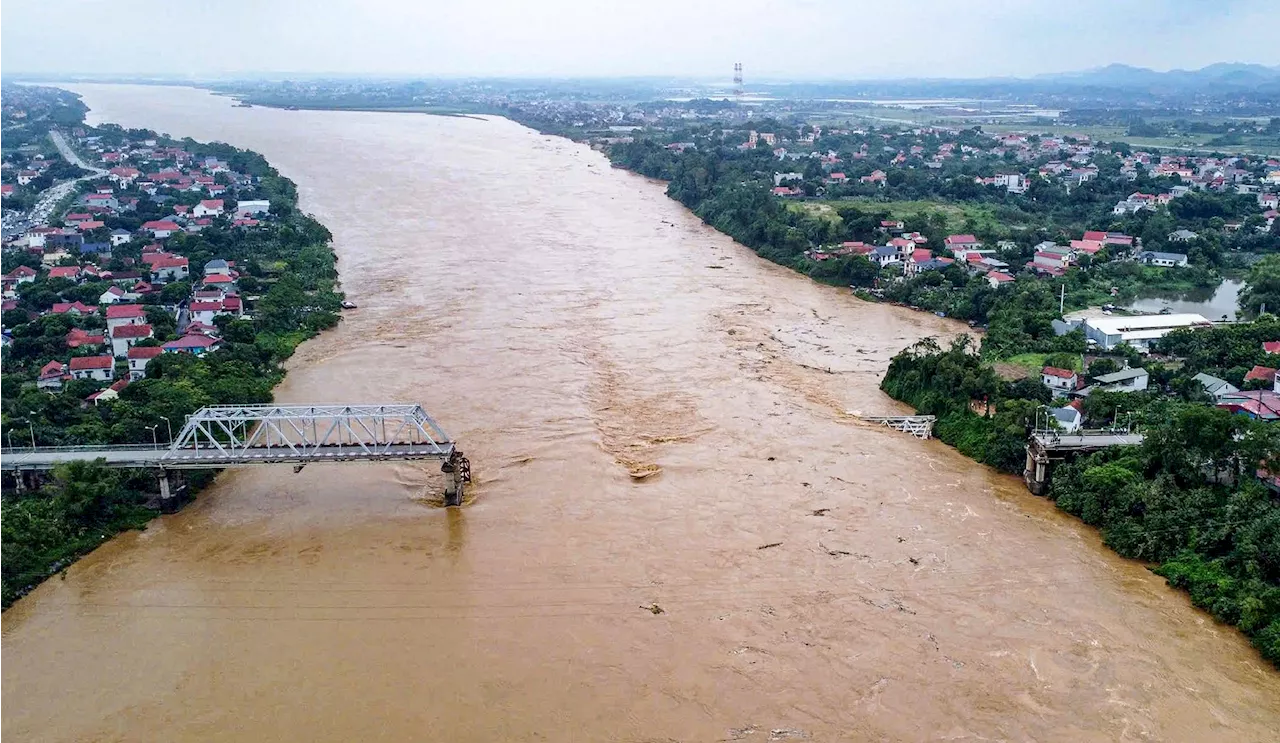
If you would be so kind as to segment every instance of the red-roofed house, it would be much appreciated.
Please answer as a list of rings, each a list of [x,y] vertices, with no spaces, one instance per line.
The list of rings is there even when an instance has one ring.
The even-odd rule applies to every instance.
[[[80,277],[81,271],[80,266],[57,266],[50,269],[49,274],[49,279],[60,278],[76,281]]]
[[[189,262],[186,257],[163,253],[150,253],[142,256],[143,262],[150,266],[153,275],[156,281],[164,283],[186,279],[189,275]]]
[[[118,357],[126,355],[129,349],[142,340],[153,337],[153,329],[151,325],[143,323],[144,324],[129,324],[117,326],[110,331],[113,355]]]
[[[101,334],[92,334],[85,330],[78,328],[73,328],[65,337],[66,344],[69,348],[74,349],[83,346],[99,347],[105,344],[105,336]]]
[[[986,275],[987,282],[994,288],[1011,283],[1015,281],[1015,277],[1007,273],[1000,271],[989,271]]]
[[[1092,255],[1102,250],[1103,246],[1101,241],[1087,240],[1070,240],[1070,247],[1074,252]]]
[[[222,199],[201,200],[191,211],[193,217],[219,216],[223,214],[224,210],[224,204]]]
[[[203,281],[203,286],[207,288],[218,288],[226,291],[234,289],[236,285],[236,280],[233,276],[225,274],[211,274],[206,276]]]
[[[150,360],[163,353],[165,348],[159,346],[141,347],[136,346],[129,349],[127,353],[130,380],[142,379],[146,376],[145,369]]]
[[[117,399],[119,394],[131,381],[127,379],[122,379],[103,389],[95,392],[85,398],[85,402],[92,402],[95,406],[102,402],[108,402]]]
[[[1270,354],[1280,354],[1280,341],[1263,342],[1263,352]]]
[[[1237,413],[1244,414],[1254,419],[1269,422],[1275,422],[1280,421],[1280,393],[1267,390],[1255,390],[1253,391],[1242,391],[1226,394],[1219,398],[1216,406]]]
[[[1046,366],[1042,368],[1041,381],[1054,392],[1070,392],[1078,387],[1078,376],[1076,371]]]
[[[968,234],[949,235],[944,240],[944,245],[953,252],[960,251],[976,250],[981,248],[981,243],[974,235]]]
[[[75,379],[91,379],[99,381],[111,381],[114,377],[114,358],[105,354],[101,356],[73,357],[70,361],[70,374]]]
[[[161,239],[166,238],[181,230],[179,225],[172,221],[168,220],[154,220],[146,222],[142,225],[142,229],[149,231],[155,239]]]
[[[1105,242],[1107,237],[1107,233],[1102,231],[1086,231],[1083,236],[1083,240],[1101,243]]]
[[[86,305],[78,301],[74,302],[63,302],[55,303],[50,311],[53,314],[69,314],[75,316],[94,314],[97,312],[97,307]]]
[[[1260,381],[1265,382],[1269,387],[1274,384],[1277,373],[1277,369],[1259,365],[1255,365],[1244,377],[1244,382],[1255,381]]]
[[[11,280],[18,284],[34,282],[37,275],[36,270],[24,265],[21,265],[16,267],[8,274],[3,278]]]
[[[37,385],[38,389],[51,392],[61,390],[63,381],[67,374],[66,365],[58,361],[51,361],[42,368],[38,376]]]
[[[89,221],[80,222],[77,227],[80,231],[87,231],[100,228],[105,226],[104,222],[96,220],[91,220]]]
[[[145,311],[142,305],[134,304],[117,304],[108,307],[106,313],[106,323],[109,331],[123,325],[141,325],[147,322]]]
[[[1068,262],[1068,258],[1066,254],[1043,251],[1039,251],[1034,254],[1033,263],[1038,267],[1043,267],[1053,269],[1064,269]]]
[[[111,286],[100,295],[99,300],[99,304],[103,304],[114,305],[124,298],[125,292],[120,286]]]

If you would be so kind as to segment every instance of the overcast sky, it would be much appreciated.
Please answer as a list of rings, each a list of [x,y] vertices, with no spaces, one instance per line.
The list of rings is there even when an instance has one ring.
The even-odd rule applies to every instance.
[[[730,77],[734,61],[743,61],[749,85],[751,78],[842,79],[919,76],[932,77],[1020,76],[1090,68],[1118,62],[1163,69],[1193,68],[1224,60],[1280,65],[1280,46],[1276,42],[1278,0],[621,0],[4,0],[0,13],[0,69],[6,73],[150,74],[212,76],[246,73],[359,73],[434,76],[577,76],[656,75]]]

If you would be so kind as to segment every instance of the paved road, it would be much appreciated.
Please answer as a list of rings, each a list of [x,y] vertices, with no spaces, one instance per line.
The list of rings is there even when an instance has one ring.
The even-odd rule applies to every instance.
[[[52,217],[54,208],[69,194],[73,192],[79,181],[100,177],[108,171],[88,165],[79,155],[72,150],[61,133],[57,131],[51,131],[50,136],[63,158],[69,162],[90,171],[90,173],[55,185],[42,192],[36,204],[24,218],[6,226],[5,235],[18,234],[32,227],[47,224]]]
[[[85,162],[69,145],[60,131],[54,130],[50,130],[50,136],[63,158],[72,164],[89,171],[98,176],[105,175],[108,171],[104,169],[92,166]]]

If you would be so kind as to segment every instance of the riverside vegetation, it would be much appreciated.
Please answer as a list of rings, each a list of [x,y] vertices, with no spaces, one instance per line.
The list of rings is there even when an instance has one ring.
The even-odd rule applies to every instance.
[[[84,380],[69,380],[60,395],[36,390],[32,376],[43,361],[66,352],[64,339],[70,328],[101,329],[101,316],[42,315],[53,302],[83,300],[93,304],[108,285],[97,281],[76,285],[64,279],[44,279],[22,286],[18,309],[6,313],[4,326],[13,328],[13,343],[5,350],[3,420],[6,443],[34,439],[38,445],[151,443],[150,427],[169,419],[175,427],[203,405],[267,404],[285,372],[282,364],[301,342],[338,322],[342,296],[337,290],[336,256],[330,246],[331,234],[324,226],[298,209],[295,184],[280,175],[261,155],[226,145],[168,140],[152,132],[105,127],[94,133],[113,141],[151,139],[182,148],[196,156],[213,155],[254,180],[254,196],[270,200],[272,219],[250,230],[232,228],[226,218],[197,233],[180,233],[166,240],[165,250],[187,257],[195,267],[215,257],[235,261],[246,300],[252,300],[252,319],[221,315],[216,320],[222,347],[201,356],[168,352],[150,360],[145,377],[123,388],[113,403],[86,406],[81,400],[103,384]],[[4,491],[2,598],[6,607],[36,584],[121,530],[141,527],[157,513],[147,506],[147,492],[155,490],[155,477],[146,471],[112,470],[99,463],[81,462],[57,467],[44,487],[29,492]],[[172,304],[189,294],[191,284],[182,280],[143,300],[158,336],[140,345],[156,345],[175,336]],[[143,220],[156,218],[141,207],[139,212],[108,218],[107,229],[136,230]],[[136,243],[115,249],[112,264],[121,268],[141,250]],[[34,261],[32,255],[6,251],[3,270]],[[212,479],[210,473],[198,473],[189,481],[195,490]]]

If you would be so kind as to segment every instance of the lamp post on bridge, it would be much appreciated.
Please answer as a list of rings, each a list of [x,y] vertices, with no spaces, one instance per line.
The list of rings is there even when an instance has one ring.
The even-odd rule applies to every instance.
[[[147,426],[143,426],[152,433],[153,439],[153,448],[158,449],[158,443],[156,434],[156,430],[158,427],[158,423],[157,425]]]
[[[32,449],[36,449],[36,440],[34,432],[34,426],[33,419],[29,417],[28,420],[30,436],[31,436],[31,445]],[[29,411],[29,416],[33,416],[36,415],[36,411]]]
[[[170,419],[164,416],[159,417],[166,422],[167,429],[168,435],[168,442],[171,443],[173,442],[173,436],[171,424]]]

